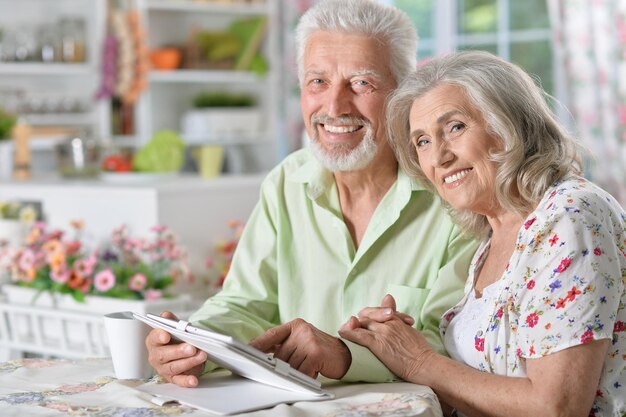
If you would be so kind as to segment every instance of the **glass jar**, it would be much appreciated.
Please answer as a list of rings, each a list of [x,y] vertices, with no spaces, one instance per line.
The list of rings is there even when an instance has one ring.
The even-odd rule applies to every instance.
[[[59,24],[59,28],[61,36],[62,60],[69,63],[78,63],[86,61],[86,43],[85,20],[79,17],[68,17],[60,18]]]
[[[39,28],[38,34],[39,48],[39,57],[43,63],[60,62],[61,58],[60,50],[61,52],[59,35],[57,26],[53,24],[42,24]]]

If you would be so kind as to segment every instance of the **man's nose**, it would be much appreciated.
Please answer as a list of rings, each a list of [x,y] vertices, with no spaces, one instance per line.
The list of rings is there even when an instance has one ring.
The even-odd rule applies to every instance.
[[[351,93],[348,89],[341,85],[335,85],[329,90],[327,106],[327,112],[330,117],[336,117],[351,114]]]

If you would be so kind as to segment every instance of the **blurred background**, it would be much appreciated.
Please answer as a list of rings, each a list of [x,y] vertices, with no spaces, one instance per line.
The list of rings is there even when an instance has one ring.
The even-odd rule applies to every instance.
[[[62,146],[70,136],[83,135],[86,150],[95,141],[99,149],[91,155],[96,171],[137,170],[132,164],[133,152],[149,142],[159,130],[175,131],[184,145],[184,161],[171,169],[213,177],[219,174],[264,173],[286,155],[302,146],[302,122],[300,118],[292,33],[299,16],[316,0],[46,0],[0,1],[0,137],[11,138],[11,126],[18,119],[29,126],[31,169],[36,174],[68,173]],[[420,35],[419,59],[455,50],[484,49],[522,66],[561,104],[553,103],[554,110],[592,152],[587,162],[587,175],[609,189],[622,203],[626,198],[624,183],[625,66],[626,2],[615,0],[378,0],[399,7],[410,15]],[[12,177],[14,152],[8,141],[0,142],[0,180]],[[116,160],[103,167],[102,160],[113,153]]]
[[[0,0],[0,200],[39,203],[39,218],[61,228],[74,218],[84,218],[96,240],[107,237],[113,228],[123,223],[141,233],[157,223],[169,225],[191,249],[192,264],[199,269],[214,240],[229,233],[228,220],[245,221],[257,199],[259,185],[267,171],[306,142],[300,111],[293,33],[299,18],[316,0],[21,0]],[[612,193],[622,204],[626,204],[626,0],[377,0],[406,10],[417,28],[420,39],[416,53],[420,61],[455,50],[478,49],[489,51],[524,67],[547,92],[556,114],[589,150],[585,175]]]

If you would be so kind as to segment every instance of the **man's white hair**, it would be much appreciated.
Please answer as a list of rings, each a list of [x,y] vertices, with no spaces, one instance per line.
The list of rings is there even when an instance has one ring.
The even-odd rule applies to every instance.
[[[323,0],[312,7],[302,16],[296,29],[296,40],[298,75],[301,83],[304,75],[304,52],[308,38],[314,32],[319,30],[324,31],[364,35],[376,39],[384,45],[389,52],[390,61],[389,66],[397,84],[416,67],[416,60],[418,40],[416,31],[409,17],[402,11],[392,6],[385,6],[373,0]]]

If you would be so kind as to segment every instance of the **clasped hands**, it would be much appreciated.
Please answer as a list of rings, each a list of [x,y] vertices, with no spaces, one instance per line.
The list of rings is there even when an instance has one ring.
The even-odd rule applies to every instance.
[[[419,354],[419,349],[430,350],[428,344],[420,333],[412,327],[414,320],[408,315],[396,311],[395,299],[388,294],[383,299],[380,307],[367,307],[360,311],[357,317],[352,317],[338,330],[341,337],[367,347],[393,372],[399,377],[408,380],[423,361],[418,358],[428,356]],[[349,349],[340,339],[323,332],[304,320],[297,319],[270,329],[250,342],[251,346],[267,353],[272,352],[274,356],[288,363],[294,368],[314,378],[320,374],[331,379],[340,379],[347,373],[352,359]],[[207,357],[206,353],[187,343],[172,343],[171,335],[163,330],[153,329],[146,340],[150,362],[160,376],[167,381],[185,387],[194,387],[198,385],[198,377],[203,371]],[[177,319],[172,313],[164,312],[163,317]]]

